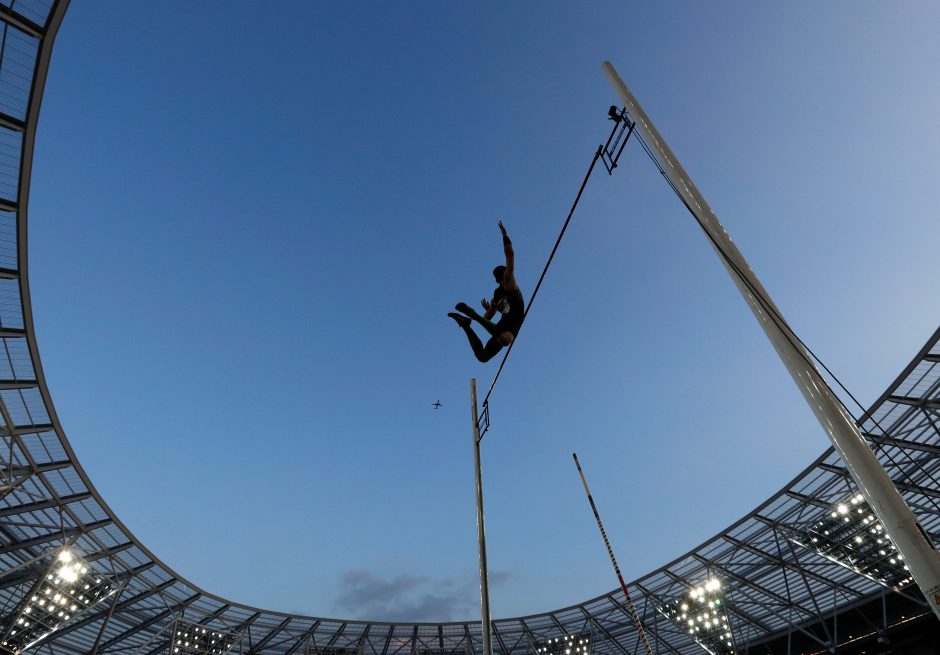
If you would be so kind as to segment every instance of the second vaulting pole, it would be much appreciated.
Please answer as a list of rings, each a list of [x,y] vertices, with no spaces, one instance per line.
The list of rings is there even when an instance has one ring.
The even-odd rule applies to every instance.
[[[638,629],[648,655],[652,655],[652,650],[643,627],[635,608],[629,591],[620,570],[598,511],[588,486],[587,482],[576,453],[572,453],[579,474],[591,508],[608,552],[609,556],[627,603],[631,618]]]

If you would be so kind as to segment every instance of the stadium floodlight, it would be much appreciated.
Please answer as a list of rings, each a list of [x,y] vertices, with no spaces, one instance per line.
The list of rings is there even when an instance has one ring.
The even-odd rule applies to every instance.
[[[170,655],[224,655],[229,652],[237,645],[239,646],[237,652],[241,652],[242,634],[235,632],[228,632],[207,625],[203,625],[178,619],[173,626],[173,634],[170,651]]]
[[[15,612],[5,618],[0,650],[16,655],[29,648],[101,602],[116,591],[116,584],[67,547],[53,552],[46,565],[42,575],[19,604]]]
[[[537,655],[590,655],[591,651],[592,642],[590,634],[578,634],[576,635],[565,635],[536,642],[535,647]]]
[[[804,530],[793,532],[789,540],[811,549],[821,556],[881,585],[897,590],[913,581],[912,576],[900,553],[888,537],[885,528],[878,520],[860,492],[833,504],[822,517],[812,523]]]
[[[703,582],[689,589],[686,594],[659,607],[659,611],[690,635],[700,646],[713,655],[733,655],[734,649],[733,634],[728,620],[722,582],[716,577],[710,577]]]

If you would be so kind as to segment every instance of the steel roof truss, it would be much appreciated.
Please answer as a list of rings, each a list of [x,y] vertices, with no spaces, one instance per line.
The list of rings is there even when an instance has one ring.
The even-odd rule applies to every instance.
[[[64,542],[70,538],[101,527],[111,524],[111,520],[106,520],[84,525],[79,528],[68,528],[64,530],[60,530],[28,539],[23,541],[6,544],[0,546],[0,554],[5,554],[20,550],[27,549],[54,541],[60,540]]]
[[[299,636],[294,644],[288,649],[284,655],[293,655],[294,652],[309,641],[313,636],[317,628],[321,622],[317,619],[310,628],[305,631]]]
[[[0,20],[33,37],[39,40],[44,34],[44,28],[38,25],[21,14],[5,5],[0,4]]]
[[[91,492],[85,492],[67,496],[63,496],[58,500],[52,499],[48,499],[27,504],[10,506],[0,508],[0,518],[48,509],[57,508],[59,503],[68,504],[83,501],[92,497]]]
[[[853,595],[857,597],[865,594],[849,587],[847,587],[831,579],[808,570],[797,562],[796,564],[777,557],[756,547],[736,539],[728,535],[723,535],[724,539],[739,548],[753,554],[766,560],[776,568],[784,569],[789,568],[797,570],[800,574],[811,578],[830,587],[837,587],[846,594]]]
[[[925,452],[935,455],[940,455],[940,447],[932,444],[912,441],[899,438],[895,436],[876,435],[871,433],[864,433],[866,439],[879,445],[892,446],[904,449]]]
[[[123,583],[114,595],[113,600],[110,604],[109,609],[102,623],[93,646],[88,655],[97,655],[97,653],[106,629],[113,615],[114,609],[117,605],[121,596],[126,588],[128,580]]]
[[[266,636],[259,641],[257,645],[252,646],[249,651],[249,655],[254,655],[262,651],[267,644],[278,634],[288,626],[292,620],[292,617],[287,617],[275,628],[268,632]]]
[[[676,655],[679,655],[679,651],[666,639],[660,635],[657,613],[653,613],[656,629],[652,631],[657,642],[664,645],[665,647]],[[627,625],[632,625],[632,621],[628,608],[610,596],[612,607],[617,609],[621,615],[627,619]],[[658,603],[660,599],[655,595],[638,583],[634,583],[634,587],[638,589],[643,593],[645,597],[652,600],[654,604]],[[686,635],[670,622],[665,623],[669,629],[675,630],[677,634],[682,634],[683,638],[691,642],[691,638]],[[599,622],[595,621],[595,626],[610,638],[614,638],[610,634]],[[644,626],[649,625],[644,622]]]
[[[169,580],[159,587],[150,589],[134,597],[117,604],[113,613],[122,614],[120,613],[129,612],[133,605],[148,598],[162,589],[171,586],[177,581]],[[66,626],[56,633],[57,638],[68,634],[104,619],[105,615],[112,610],[108,610],[99,612],[74,623]]]
[[[113,646],[146,630],[171,615],[180,613],[190,604],[199,598],[202,594],[196,594],[184,600],[174,607],[169,608],[146,620],[142,623],[138,623],[122,633],[101,644],[101,650],[106,651]],[[148,643],[159,634],[164,631],[162,630],[152,636]],[[113,617],[111,620],[118,620]]]

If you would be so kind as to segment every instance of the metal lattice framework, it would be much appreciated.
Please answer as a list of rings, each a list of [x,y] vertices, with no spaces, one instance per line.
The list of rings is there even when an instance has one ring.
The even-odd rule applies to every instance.
[[[436,624],[347,621],[265,611],[225,600],[204,591],[178,575],[138,542],[104,502],[79,464],[57,418],[41,369],[32,322],[26,260],[27,205],[35,130],[53,41],[68,4],[67,0],[0,0],[0,342],[0,434],[0,628],[7,630],[55,563],[50,558],[67,547],[116,586],[114,592],[31,647],[30,652],[169,654],[178,626],[196,626],[225,635],[224,648],[243,653],[355,655],[465,655],[482,650],[479,621]],[[829,449],[770,500],[701,546],[632,583],[638,613],[656,652],[680,655],[703,652],[686,626],[667,617],[680,616],[681,598],[707,581],[720,580],[723,606],[736,651],[780,652],[779,643],[799,641],[803,652],[825,652],[841,641],[835,617],[854,617],[854,625],[876,632],[895,619],[909,621],[930,611],[910,583],[893,591],[793,537],[811,531],[838,504],[856,493],[842,461]],[[876,453],[936,544],[940,529],[940,329],[863,418],[861,426]],[[493,621],[494,649],[504,655],[533,654],[567,635],[583,638],[597,655],[632,655],[643,650],[619,589],[588,601],[544,614]],[[861,608],[878,605],[884,621],[875,621]],[[903,613],[889,615],[888,607],[903,607]]]

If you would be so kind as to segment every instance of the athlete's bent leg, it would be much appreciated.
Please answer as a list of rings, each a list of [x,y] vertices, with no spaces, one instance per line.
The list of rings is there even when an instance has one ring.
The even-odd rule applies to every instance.
[[[498,330],[497,325],[482,316],[465,303],[458,303],[454,308],[479,323],[490,335],[495,336],[498,334]]]
[[[447,315],[454,319],[465,333],[476,358],[481,362],[485,363],[492,359],[503,347],[504,343],[511,343],[512,339],[512,332],[503,332],[498,336],[494,336],[489,339],[485,346],[472,329],[470,318],[453,313]]]
[[[485,350],[485,348],[477,335],[476,335],[471,326],[471,321],[465,317],[457,317],[460,315],[450,314],[466,334],[470,345],[477,359],[480,359]],[[483,362],[488,360],[479,360]]]
[[[481,363],[485,363],[491,360],[504,346],[499,341],[497,337],[492,337],[482,349],[478,350],[474,347],[474,354]]]

